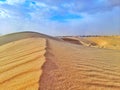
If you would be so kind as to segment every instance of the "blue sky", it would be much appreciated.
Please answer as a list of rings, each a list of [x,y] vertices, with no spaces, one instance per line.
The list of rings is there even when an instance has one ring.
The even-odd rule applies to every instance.
[[[5,34],[14,32],[29,31],[33,31],[42,33],[50,35],[97,35],[120,35],[120,0],[0,0],[0,34]]]

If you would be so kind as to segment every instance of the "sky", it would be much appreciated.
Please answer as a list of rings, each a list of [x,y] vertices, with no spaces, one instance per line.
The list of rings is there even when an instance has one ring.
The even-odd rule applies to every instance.
[[[28,31],[32,31],[46,34],[55,36],[58,35],[58,36],[65,35],[120,35],[120,0],[0,0],[0,34],[6,34],[16,32]]]

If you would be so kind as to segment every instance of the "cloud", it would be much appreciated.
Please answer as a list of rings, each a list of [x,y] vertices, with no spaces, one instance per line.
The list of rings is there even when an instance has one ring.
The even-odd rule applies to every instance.
[[[109,11],[102,13],[90,14],[86,14],[82,15],[84,16],[84,18],[77,20],[75,20],[71,21],[68,27],[73,30],[70,31],[74,31],[71,33],[73,34],[77,35],[75,34],[82,35],[80,34],[87,35],[97,35],[95,34],[100,35],[120,35],[120,25],[119,27],[120,21],[120,8],[117,7],[115,8],[110,11]],[[66,33],[69,33],[69,29],[68,32]],[[66,29],[67,31],[67,28]]]
[[[58,10],[62,13],[67,11],[68,12],[81,13],[85,12],[83,13],[91,13],[104,12],[110,10],[115,7],[118,6],[120,6],[120,0],[79,0],[73,1],[75,0],[69,0],[69,2],[68,4],[68,0],[51,0],[53,1],[49,0],[37,0],[35,1],[42,2],[43,2],[47,4],[52,6],[52,5],[57,7],[59,8]]]
[[[54,1],[48,0],[13,0],[15,1],[11,0],[7,0],[2,2],[1,8],[9,10],[10,15],[12,12],[13,17],[18,16],[16,17],[21,17],[21,16],[26,18],[30,18],[29,19],[34,17],[34,14],[36,14],[36,16],[39,16],[46,19],[46,18],[50,19],[56,17],[56,16],[57,15],[62,19],[62,18],[64,19],[66,18],[61,16],[64,16],[70,15],[75,16],[77,17],[78,15],[80,18],[82,13],[87,13],[92,14],[100,12],[105,12],[112,9],[117,6],[119,6],[120,1],[118,0],[88,0],[90,1],[86,0],[81,0],[73,1],[75,0],[70,0],[68,4],[68,1],[66,0],[52,0]],[[54,14],[55,14],[57,14],[55,16]],[[66,19],[68,19],[67,16]],[[59,18],[57,19],[60,20]]]
[[[37,31],[48,34],[53,35],[70,35],[75,34],[73,35],[82,34],[117,34],[120,32],[119,28],[120,30],[119,22],[120,24],[120,1],[118,0],[69,0],[69,3],[68,0],[26,0],[0,0],[0,24],[1,30],[0,28],[0,33],[4,33],[2,34],[18,31],[23,31],[28,30],[33,31]]]
[[[25,0],[0,0],[1,4],[6,4],[13,5],[20,4],[25,2]]]
[[[10,16],[7,10],[3,9],[0,8],[0,18],[3,18],[10,17]]]

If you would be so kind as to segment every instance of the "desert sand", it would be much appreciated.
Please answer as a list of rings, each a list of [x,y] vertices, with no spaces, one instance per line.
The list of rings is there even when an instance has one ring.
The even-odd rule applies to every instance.
[[[120,36],[97,36],[91,37],[93,36],[88,37],[90,36],[86,37],[77,37],[73,36],[69,37],[71,36],[67,37],[68,36],[64,37],[61,37],[61,39],[65,40],[63,41],[67,41],[67,42],[76,44],[86,46],[95,47],[100,48],[104,48],[111,49],[120,50]]]
[[[35,38],[27,38],[29,39],[18,40],[20,41],[11,42],[7,44],[0,46],[0,90],[37,90],[39,87],[39,79],[41,75],[42,71],[42,69],[41,68],[45,61],[45,57],[44,55],[46,51],[45,49],[46,47],[46,41],[45,39]]]
[[[16,33],[8,35],[2,36],[0,38],[0,90],[120,90],[120,51],[118,47],[119,43],[117,47],[113,46],[116,48],[107,47],[109,46],[100,47],[97,40],[92,38],[83,38],[78,40],[82,42],[77,42],[76,37],[72,37],[72,41],[69,42],[70,38],[66,43],[66,40],[52,37],[42,34],[30,32],[25,32],[21,33]],[[116,40],[115,45],[118,40],[114,39],[113,41]],[[109,40],[105,40],[109,42],[111,41]]]

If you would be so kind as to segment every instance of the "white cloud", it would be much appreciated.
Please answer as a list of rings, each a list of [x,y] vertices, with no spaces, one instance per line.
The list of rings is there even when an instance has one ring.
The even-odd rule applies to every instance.
[[[7,10],[0,8],[0,18],[7,18],[11,17],[9,14],[9,12]]]
[[[40,7],[45,7],[43,8],[48,7],[48,5],[42,2],[37,2],[36,5]]]
[[[25,0],[6,0],[6,3],[11,5],[20,4],[25,2]]]
[[[36,6],[40,8],[42,8],[48,10],[57,10],[58,8],[58,6],[51,5],[44,2],[36,2]]]
[[[104,13],[88,14],[83,14],[83,16],[84,18],[79,20],[71,21],[72,22],[68,25],[71,25],[68,27],[70,27],[74,30],[73,33],[76,34],[93,34],[106,35],[110,35],[115,34],[113,35],[117,34],[120,35],[120,24],[119,26],[120,22],[120,16],[119,18],[120,14],[120,8],[115,8],[110,11],[104,12]],[[72,26],[74,27],[71,27]]]
[[[35,3],[30,3],[32,2],[26,3],[31,5],[26,6],[22,6],[20,5],[26,1],[24,0],[6,0],[8,1],[4,2],[5,6],[7,4],[9,5],[6,7],[2,7],[2,4],[0,7],[0,33],[4,34],[18,31],[23,31],[27,30],[32,31],[36,31],[47,34],[54,35],[70,35],[75,34],[73,35],[80,34],[78,35],[85,34],[118,34],[120,31],[120,25],[119,27],[120,19],[120,8],[115,8],[115,5],[118,5],[119,1],[118,0],[107,0],[109,1],[109,4],[108,2],[104,3],[103,2],[108,1],[106,0],[100,0],[101,2],[99,2],[100,5],[94,3],[95,0],[89,0],[91,1],[85,0],[81,0],[74,2],[72,0],[69,2],[66,1],[68,0],[54,0],[52,1],[48,0],[34,0]],[[57,13],[63,15],[63,13],[67,13],[69,12],[73,14],[78,14],[83,16],[83,18],[81,19],[70,20],[67,22],[58,22],[50,20],[48,18]],[[93,14],[89,13],[87,12],[94,12]],[[53,11],[56,13],[51,13]],[[100,11],[105,11],[103,12],[101,13]],[[30,18],[29,20],[29,16],[30,14]],[[106,7],[107,9],[105,12]],[[34,1],[33,0],[29,0],[32,1]],[[48,1],[50,2],[48,3],[47,1]],[[1,1],[0,3],[1,5]],[[89,3],[90,1],[90,5]],[[112,6],[112,10],[111,8]]]
[[[25,2],[27,0],[8,0],[4,1],[0,1],[0,4],[4,4],[13,5],[21,4]]]

